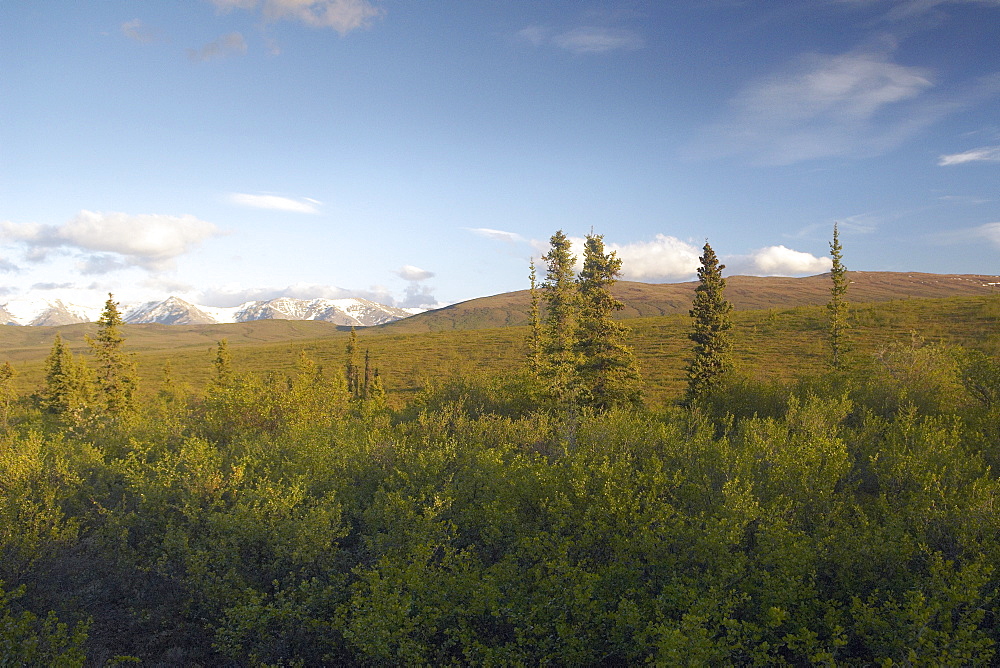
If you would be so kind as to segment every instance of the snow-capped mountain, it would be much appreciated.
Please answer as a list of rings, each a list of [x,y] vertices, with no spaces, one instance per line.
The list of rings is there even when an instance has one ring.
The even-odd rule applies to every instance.
[[[237,322],[265,319],[319,320],[341,325],[364,326],[381,324],[410,316],[411,312],[359,298],[301,300],[283,297],[267,301],[249,302],[239,307],[234,317]]]
[[[159,302],[147,302],[127,308],[123,314],[123,318],[126,322],[135,324],[142,323],[181,324],[214,324],[219,320],[206,313],[202,309],[179,298],[173,296]]]
[[[360,298],[303,300],[285,297],[264,301],[254,301],[231,307],[211,307],[192,304],[176,296],[165,300],[120,306],[124,321],[131,324],[157,323],[164,324],[209,324],[242,322],[265,319],[316,320],[351,326],[368,326],[386,323],[413,315],[421,310],[395,308]],[[59,325],[97,321],[104,307],[85,307],[64,303],[59,300],[12,300],[0,305],[0,323],[11,325]]]
[[[103,307],[94,308],[73,304],[67,304],[60,300],[39,300],[15,299],[0,305],[0,320],[6,325],[54,326],[96,321],[99,317]]]

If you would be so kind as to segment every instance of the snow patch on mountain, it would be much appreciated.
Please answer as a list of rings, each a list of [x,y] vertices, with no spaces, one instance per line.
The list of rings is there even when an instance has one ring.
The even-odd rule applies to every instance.
[[[324,321],[340,325],[361,327],[382,324],[410,316],[423,310],[391,307],[361,298],[327,299],[306,300],[284,297],[263,301],[253,301],[230,307],[211,307],[194,304],[173,296],[163,300],[120,306],[123,319],[128,324],[156,323],[174,325],[234,323],[265,319],[310,320]],[[104,307],[87,307],[65,303],[60,300],[14,299],[0,305],[0,323],[11,325],[61,325],[97,321]]]

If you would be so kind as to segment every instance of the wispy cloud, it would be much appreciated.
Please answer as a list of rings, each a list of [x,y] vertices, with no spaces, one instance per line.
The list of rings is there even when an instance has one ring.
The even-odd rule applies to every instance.
[[[137,266],[154,272],[172,268],[176,258],[192,250],[205,240],[221,233],[215,225],[190,215],[176,216],[153,214],[132,215],[119,212],[95,212],[83,210],[64,225],[56,226],[31,223],[20,224],[8,222],[0,223],[0,242],[23,246],[26,256],[33,261],[43,261],[50,250],[82,252],[82,272],[92,274],[103,273],[128,266]]]
[[[314,214],[319,212],[318,207],[321,203],[316,200],[308,198],[295,199],[276,195],[257,195],[242,193],[231,193],[229,197],[229,201],[240,206],[262,209],[275,210],[298,213]]]
[[[483,237],[494,240],[503,241],[509,243],[518,243],[526,241],[522,236],[516,233],[488,228],[463,228],[468,231]]]
[[[641,36],[631,30],[587,26],[577,28],[553,36],[552,41],[556,46],[578,54],[591,54],[622,50],[636,50],[644,47],[644,41]]]
[[[890,21],[905,21],[920,17],[948,5],[974,4],[1000,7],[1000,0],[886,0],[881,3],[889,8],[885,18]],[[873,4],[871,0],[839,0],[848,4]]]
[[[194,62],[203,62],[233,55],[242,55],[246,53],[248,48],[245,40],[242,34],[238,32],[233,32],[222,36],[198,49],[187,49],[186,52],[189,59]]]
[[[384,14],[384,10],[365,0],[210,0],[216,7],[223,11],[235,9],[250,10],[260,10],[265,18],[270,21],[284,20],[300,22],[311,27],[332,29],[342,35],[357,29],[370,26],[373,21]]]
[[[962,164],[972,162],[1000,162],[1000,146],[988,146],[969,150],[964,152],[955,154],[941,155],[938,162],[939,166],[948,166]]]
[[[1000,248],[1000,222],[993,222],[974,227],[951,231],[933,235],[934,238],[944,243],[954,244],[959,243],[980,242],[984,240]]]
[[[125,22],[121,26],[121,31],[125,36],[134,41],[141,43],[150,43],[158,40],[158,35],[156,31],[145,25],[142,20],[138,18]]]
[[[641,35],[633,30],[620,28],[587,26],[582,26],[563,31],[555,31],[546,27],[534,25],[525,27],[516,34],[519,38],[535,46],[541,46],[549,44],[576,54],[598,54],[616,51],[631,51],[643,48],[645,44]]]
[[[928,69],[896,64],[880,53],[848,53],[836,55],[813,54],[801,58],[784,71],[749,83],[731,100],[729,112],[721,121],[707,128],[707,142],[693,149],[692,154],[706,153],[715,156],[743,153],[763,164],[789,164],[814,158],[871,153],[878,154],[895,146],[945,113],[946,109],[936,104],[918,105],[924,94],[934,86],[934,76]]]

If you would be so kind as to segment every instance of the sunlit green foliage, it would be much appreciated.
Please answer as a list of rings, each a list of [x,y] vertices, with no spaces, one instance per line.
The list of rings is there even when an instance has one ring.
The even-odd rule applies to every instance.
[[[68,423],[79,422],[82,418],[83,411],[92,402],[93,388],[92,374],[83,360],[75,357],[70,349],[63,341],[61,335],[57,333],[50,353],[45,362],[45,383],[38,395],[38,403],[43,411],[62,418]]]
[[[58,421],[30,401],[13,398],[0,451],[0,664],[113,665],[136,659],[154,665],[995,665],[1000,637],[1000,514],[998,410],[1000,363],[994,353],[875,330],[856,368],[834,370],[826,363],[823,308],[757,314],[733,328],[764,351],[783,335],[812,346],[814,365],[797,377],[727,373],[692,407],[674,407],[684,387],[675,384],[673,399],[651,407],[621,406],[581,412],[571,424],[538,402],[539,381],[523,367],[523,348],[514,348],[506,374],[471,366],[466,372],[431,375],[396,403],[373,401],[375,358],[391,380],[403,356],[375,334],[357,336],[370,350],[367,401],[356,399],[346,379],[344,335],[327,348],[282,346],[294,364],[262,371],[234,345],[223,383],[217,379],[219,348],[200,349],[206,382],[193,389],[161,363],[134,418],[113,430]],[[660,341],[658,351],[684,348],[684,322],[678,318],[675,341]],[[658,322],[639,326],[633,336],[650,341],[665,328]]]
[[[11,592],[5,591],[0,580],[0,666],[57,666],[69,668],[84,666],[86,658],[84,646],[87,636],[87,623],[79,623],[72,629],[60,622],[53,611],[42,620],[29,611],[14,612],[15,601],[24,595],[24,587]]]

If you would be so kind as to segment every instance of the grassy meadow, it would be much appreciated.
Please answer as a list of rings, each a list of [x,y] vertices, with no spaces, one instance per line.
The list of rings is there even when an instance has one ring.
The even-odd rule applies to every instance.
[[[343,369],[348,329],[320,322],[270,320],[236,324],[199,326],[132,325],[123,327],[128,349],[135,354],[143,392],[154,393],[162,381],[164,365],[169,361],[175,379],[194,393],[202,391],[214,372],[212,366],[218,341],[227,338],[238,372],[291,374],[302,352],[327,369]],[[528,326],[478,328],[475,318],[462,328],[411,332],[407,321],[357,330],[362,351],[368,349],[383,378],[392,405],[400,406],[428,382],[453,376],[506,373],[524,366]],[[995,354],[1000,347],[1000,295],[930,299],[905,299],[850,306],[854,356],[868,359],[894,342],[909,344],[914,335],[925,342],[967,346]],[[741,372],[756,379],[784,382],[823,371],[828,362],[827,315],[823,305],[735,311],[732,337],[735,358]],[[629,341],[639,360],[648,400],[654,405],[672,402],[682,394],[685,381],[684,371],[689,350],[690,319],[685,313],[653,317],[634,317],[624,320],[631,329]],[[38,389],[44,378],[44,360],[58,331],[74,352],[86,357],[90,352],[85,337],[97,331],[94,324],[57,327],[0,329],[0,345],[18,373],[17,388],[22,394]]]

